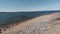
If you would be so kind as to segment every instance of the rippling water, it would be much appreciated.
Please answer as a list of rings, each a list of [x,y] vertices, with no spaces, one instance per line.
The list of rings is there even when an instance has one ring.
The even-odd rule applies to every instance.
[[[49,14],[57,12],[60,12],[58,11],[44,11],[40,12],[39,11],[35,12],[0,12],[0,26],[1,24],[5,24],[8,23],[6,24],[12,23],[19,22],[17,21],[22,21],[28,19],[33,18],[37,16],[46,15],[44,14]]]

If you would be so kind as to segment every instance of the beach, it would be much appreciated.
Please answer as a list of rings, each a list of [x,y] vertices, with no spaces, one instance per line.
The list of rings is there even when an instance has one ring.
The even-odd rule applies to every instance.
[[[60,12],[58,13],[59,12],[51,14],[50,14],[37,17],[23,22],[20,24],[18,23],[13,27],[9,29],[8,29],[4,32],[1,34],[60,34],[59,31],[60,33],[60,28],[59,30],[60,26]]]

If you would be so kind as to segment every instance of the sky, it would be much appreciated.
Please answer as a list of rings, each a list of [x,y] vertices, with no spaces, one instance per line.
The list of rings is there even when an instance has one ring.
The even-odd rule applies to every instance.
[[[12,12],[17,11],[40,11],[53,10],[60,10],[60,0],[0,0],[0,12],[7,12],[12,11],[10,12],[14,11]]]

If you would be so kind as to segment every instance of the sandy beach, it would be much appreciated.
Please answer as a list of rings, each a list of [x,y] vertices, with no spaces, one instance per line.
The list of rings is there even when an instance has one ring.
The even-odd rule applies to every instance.
[[[16,26],[9,28],[11,29],[8,29],[4,32],[0,33],[3,34],[60,34],[60,12],[58,13],[59,12],[47,15],[40,16],[29,20],[25,21],[20,24],[18,23],[14,25]]]

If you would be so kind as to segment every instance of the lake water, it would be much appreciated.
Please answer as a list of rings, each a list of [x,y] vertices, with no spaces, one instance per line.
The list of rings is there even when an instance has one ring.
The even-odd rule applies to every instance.
[[[33,18],[39,16],[47,14],[55,13],[56,12],[60,12],[58,11],[43,11],[39,12],[41,11],[38,11],[34,12],[0,12],[0,25],[4,25],[5,23],[5,26],[7,22],[7,24],[11,23],[14,23],[26,20],[27,19]]]

